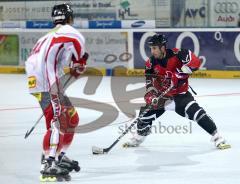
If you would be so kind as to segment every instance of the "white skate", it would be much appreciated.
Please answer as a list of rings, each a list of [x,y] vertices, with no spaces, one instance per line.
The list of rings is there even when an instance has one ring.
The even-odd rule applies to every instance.
[[[226,149],[231,148],[231,145],[226,143],[226,140],[221,136],[220,136],[218,132],[216,133],[212,136],[211,141],[214,142],[214,143],[216,147],[217,148],[223,150],[221,149]]]
[[[73,160],[69,159],[66,155],[61,156],[63,157],[59,156],[58,166],[62,168],[64,168],[68,170],[70,172],[74,170],[77,172],[79,172],[81,168],[80,167],[78,161]]]
[[[130,137],[130,140],[122,145],[124,148],[131,147],[137,147],[145,140],[146,136],[142,136],[137,134],[136,132],[131,139]]]
[[[59,167],[54,160],[48,160],[50,159],[42,161],[42,167],[40,173],[41,173],[40,180],[42,182],[46,182],[63,181],[69,181],[71,180],[71,176],[69,174],[68,170],[64,169]]]

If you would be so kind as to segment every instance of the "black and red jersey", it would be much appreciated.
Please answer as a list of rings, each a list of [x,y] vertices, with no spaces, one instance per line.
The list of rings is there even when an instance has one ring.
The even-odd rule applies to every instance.
[[[148,88],[151,86],[155,87],[160,93],[166,90],[167,89],[167,85],[165,84],[169,84],[174,77],[174,88],[165,95],[168,96],[173,96],[173,95],[186,93],[188,90],[188,79],[191,72],[195,71],[199,68],[201,63],[198,57],[196,57],[194,53],[193,54],[190,50],[184,49],[179,49],[176,48],[172,49],[166,49],[166,56],[162,59],[157,59],[152,56],[145,62],[146,87]],[[183,71],[183,66],[188,69],[189,72]]]

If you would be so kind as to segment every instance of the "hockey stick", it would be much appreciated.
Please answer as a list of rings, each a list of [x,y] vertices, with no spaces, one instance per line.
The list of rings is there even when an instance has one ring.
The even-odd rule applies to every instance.
[[[120,136],[107,148],[100,148],[96,146],[93,146],[92,149],[92,153],[95,154],[106,154],[119,142],[121,138],[127,134],[131,129],[139,120],[140,119],[152,109],[152,105],[149,106],[142,112],[138,118],[134,120],[134,121]],[[166,90],[157,98],[153,99],[152,104],[155,105],[158,101],[161,98],[169,92],[173,87],[174,86],[171,86]]]
[[[29,130],[27,130],[27,131],[24,138],[26,139],[32,132],[40,121],[44,115],[43,113],[38,119],[31,129]],[[72,77],[71,74],[70,76],[66,81],[63,86],[63,88],[65,88],[67,84],[68,84]]]

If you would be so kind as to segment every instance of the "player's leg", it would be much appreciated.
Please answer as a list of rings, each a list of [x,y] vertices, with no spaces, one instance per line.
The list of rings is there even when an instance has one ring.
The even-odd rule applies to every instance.
[[[152,122],[160,116],[165,112],[165,110],[161,108],[162,109],[155,110],[151,110],[146,113],[143,117],[138,119],[137,126],[137,130],[130,139],[129,141],[123,144],[123,147],[136,147],[140,145],[151,132]],[[140,117],[140,114],[148,107],[141,107],[139,114]]]
[[[68,97],[66,96],[62,96],[63,105],[65,110],[62,113],[60,117],[60,124],[62,132],[64,132],[63,137],[62,147],[59,154],[58,158],[59,162],[59,166],[67,169],[71,172],[74,168],[75,171],[79,171],[80,169],[79,165],[77,161],[73,160],[66,156],[66,153],[73,140],[75,133],[75,128],[78,126],[79,122],[79,118],[78,114],[76,110],[72,105]]]
[[[226,144],[226,142],[218,133],[216,125],[212,119],[206,112],[203,108],[199,106],[199,105],[194,99],[191,93],[187,92],[186,94],[181,94],[174,97],[175,105],[176,105],[175,110],[178,114],[189,119],[194,121],[197,122],[199,126],[212,136],[212,140],[215,144],[216,147],[220,149],[225,149],[230,147],[230,145]]]
[[[51,121],[53,120],[53,107],[52,109],[50,94],[46,92],[42,92],[38,98],[39,102],[43,111],[45,118],[47,131],[46,132],[43,139],[43,154],[41,162],[42,166],[41,167],[41,174],[40,180],[43,181],[54,180],[58,181],[65,180],[69,180],[70,178],[68,170],[62,168],[58,166],[56,161],[55,159],[57,151],[61,149],[62,145],[63,137],[60,131],[59,127],[59,123],[55,121]]]

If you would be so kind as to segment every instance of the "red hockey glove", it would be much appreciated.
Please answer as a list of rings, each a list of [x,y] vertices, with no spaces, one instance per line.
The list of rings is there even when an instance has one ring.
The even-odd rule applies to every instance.
[[[157,109],[158,107],[157,92],[158,91],[154,88],[152,88],[154,89],[149,91],[145,94],[144,99],[147,105],[150,105],[154,108],[152,109]]]
[[[78,77],[85,72],[86,68],[86,63],[89,55],[87,54],[89,53],[85,53],[82,58],[78,61],[77,62],[74,58],[73,61],[71,63],[70,70],[70,74],[76,78]]]

